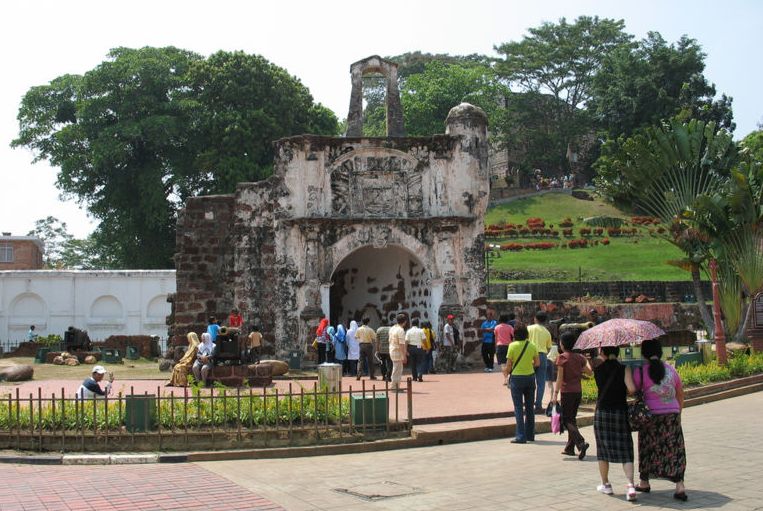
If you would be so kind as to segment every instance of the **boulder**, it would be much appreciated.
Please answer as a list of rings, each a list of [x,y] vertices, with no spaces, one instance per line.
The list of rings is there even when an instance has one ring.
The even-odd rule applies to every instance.
[[[69,358],[64,361],[64,365],[71,366],[76,366],[80,365],[80,363],[77,358]]]
[[[16,382],[23,381],[27,381],[33,378],[34,369],[31,365],[23,364],[22,364],[0,368],[0,381]]]
[[[97,361],[96,357],[92,355],[87,355],[89,356],[85,357],[84,362],[86,364],[95,364]]]
[[[288,364],[286,362],[278,360],[262,360],[259,365],[267,364],[272,366],[272,376],[279,376],[287,374],[289,370]]]
[[[248,366],[248,375],[255,377],[272,377],[273,369],[273,365],[260,363],[258,364],[253,364]]]
[[[160,359],[159,362],[159,370],[162,372],[167,372],[171,370],[174,364],[172,360],[168,359]]]
[[[64,360],[63,356],[59,355],[53,358],[53,362],[52,363],[56,365],[62,365],[64,364]]]

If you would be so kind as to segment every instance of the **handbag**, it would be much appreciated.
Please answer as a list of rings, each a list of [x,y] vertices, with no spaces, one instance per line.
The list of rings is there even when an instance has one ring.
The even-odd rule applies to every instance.
[[[643,391],[643,366],[639,367],[641,379],[641,387],[636,394],[635,400],[628,404],[628,421],[632,431],[641,431],[648,423],[651,417],[651,413],[644,400]]]
[[[554,407],[552,410],[551,419],[551,427],[552,433],[558,434],[562,434],[562,426],[561,415],[560,411],[558,407]]]
[[[312,343],[312,345],[313,349],[317,349],[319,343],[317,337]]]

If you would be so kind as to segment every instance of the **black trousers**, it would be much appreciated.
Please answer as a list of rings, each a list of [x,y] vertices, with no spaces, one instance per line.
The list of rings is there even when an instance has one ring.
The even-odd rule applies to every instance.
[[[425,355],[425,351],[417,346],[408,345],[408,361],[409,361],[412,379],[415,380],[422,376],[419,372],[420,367]]]
[[[390,357],[389,353],[379,353],[379,358],[381,361],[381,369],[383,378],[387,381],[391,381],[392,367],[392,361]]]
[[[495,347],[495,343],[487,343],[483,342],[481,350],[482,357],[486,368],[490,369],[494,369],[494,358],[496,349]]]
[[[359,365],[358,370],[358,376],[362,375],[362,368],[365,367],[367,368],[369,377],[374,377],[375,369],[373,353],[374,349],[374,345],[371,343],[360,343],[360,361],[362,361],[362,365]]]

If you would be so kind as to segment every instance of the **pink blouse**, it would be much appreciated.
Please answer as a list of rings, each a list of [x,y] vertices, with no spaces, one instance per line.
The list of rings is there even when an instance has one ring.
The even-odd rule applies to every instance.
[[[665,375],[659,384],[655,384],[649,376],[648,364],[644,364],[641,370],[637,368],[633,370],[633,378],[636,388],[643,391],[644,395],[644,401],[652,413],[656,415],[676,413],[680,413],[680,406],[676,396],[678,390],[682,389],[682,383],[680,378],[673,366],[663,363],[665,370]],[[641,377],[642,370],[644,382],[642,386]]]

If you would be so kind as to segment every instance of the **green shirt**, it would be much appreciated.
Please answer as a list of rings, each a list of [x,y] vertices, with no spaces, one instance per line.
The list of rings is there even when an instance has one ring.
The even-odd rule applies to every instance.
[[[521,376],[534,375],[535,370],[533,363],[534,359],[538,354],[537,349],[533,343],[528,341],[513,341],[509,346],[507,358],[512,361],[512,375]],[[515,364],[526,343],[528,345],[518,365]]]

